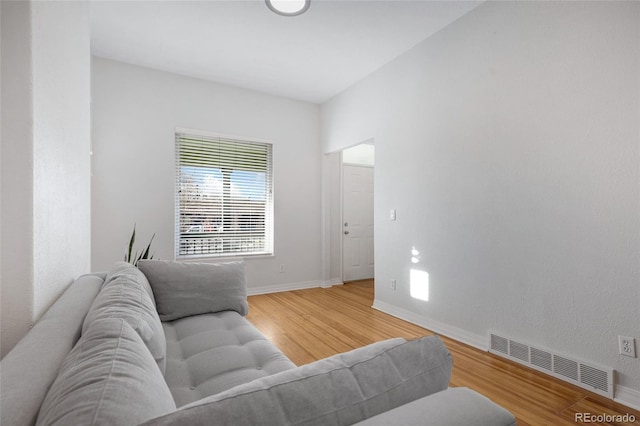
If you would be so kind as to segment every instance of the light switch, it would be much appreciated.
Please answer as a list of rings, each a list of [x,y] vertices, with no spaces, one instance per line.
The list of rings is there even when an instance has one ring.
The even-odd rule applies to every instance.
[[[396,209],[391,209],[389,215],[389,219],[392,221],[396,221]]]

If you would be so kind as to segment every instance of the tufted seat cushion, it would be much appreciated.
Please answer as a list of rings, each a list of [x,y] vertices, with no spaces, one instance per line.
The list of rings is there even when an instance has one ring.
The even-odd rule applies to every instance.
[[[297,367],[252,325],[243,317],[234,310],[187,317],[163,323],[167,344],[167,357],[165,378],[178,407],[256,379]]]

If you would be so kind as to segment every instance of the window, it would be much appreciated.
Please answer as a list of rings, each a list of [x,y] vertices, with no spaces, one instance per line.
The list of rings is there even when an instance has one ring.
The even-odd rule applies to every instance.
[[[176,133],[176,258],[188,257],[254,255],[273,254],[272,144],[221,137],[198,136],[184,133]]]

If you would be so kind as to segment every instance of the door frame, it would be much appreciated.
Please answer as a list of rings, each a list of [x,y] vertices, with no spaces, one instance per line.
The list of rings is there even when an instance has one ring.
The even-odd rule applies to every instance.
[[[337,231],[340,239],[339,250],[339,256],[341,280],[343,284],[345,282],[344,253],[344,246],[343,229],[345,220],[344,215],[344,151],[359,145],[371,145],[375,146],[374,138],[371,138],[344,148],[339,151],[340,170],[339,187],[340,194],[339,195],[339,202],[340,222]],[[374,169],[374,201],[375,199],[375,160],[374,164],[369,166],[363,165],[358,166],[369,167]],[[374,216],[374,253],[375,251],[375,214]],[[345,163],[348,165],[357,165],[359,164]],[[375,270],[375,262],[374,264],[374,272]]]

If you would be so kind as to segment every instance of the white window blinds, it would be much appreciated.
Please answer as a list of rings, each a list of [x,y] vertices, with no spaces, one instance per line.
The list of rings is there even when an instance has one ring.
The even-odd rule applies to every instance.
[[[272,144],[225,138],[176,133],[176,258],[211,256],[273,254]]]

